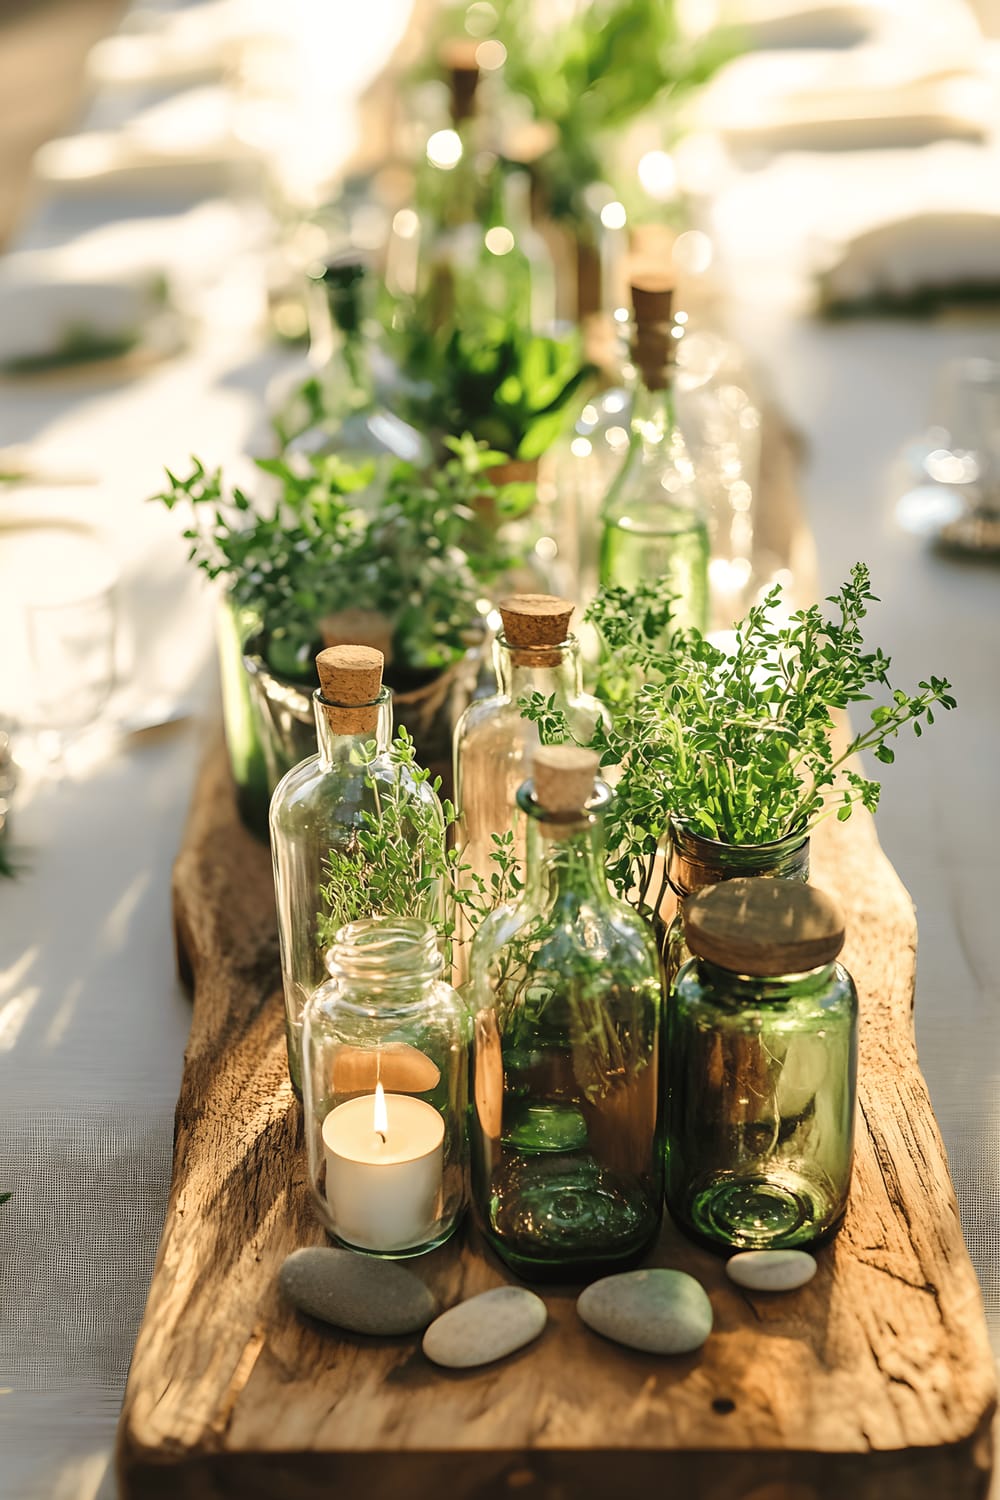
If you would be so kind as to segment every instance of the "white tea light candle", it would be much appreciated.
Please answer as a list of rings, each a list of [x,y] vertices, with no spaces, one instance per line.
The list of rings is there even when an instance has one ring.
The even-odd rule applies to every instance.
[[[444,1120],[440,1112],[424,1100],[401,1094],[384,1094],[379,1084],[374,1095],[355,1097],[336,1107],[324,1120],[322,1132],[326,1163],[326,1196],[337,1236],[355,1247],[380,1252],[402,1251],[428,1242],[441,1213],[443,1169]]]

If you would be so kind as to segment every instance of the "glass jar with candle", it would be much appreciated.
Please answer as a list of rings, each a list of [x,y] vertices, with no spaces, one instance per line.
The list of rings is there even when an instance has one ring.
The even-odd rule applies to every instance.
[[[471,1018],[456,992],[441,977],[443,961],[432,926],[419,920],[384,917],[351,923],[339,931],[326,959],[330,977],[308,1002],[303,1027],[303,1093],[310,1185],[319,1216],[331,1235],[350,1248],[393,1257],[414,1256],[436,1247],[452,1234],[465,1204],[468,1065]]]
[[[596,776],[597,754],[575,746],[540,747],[534,754],[534,777],[517,794],[528,821],[526,887],[518,900],[488,916],[473,940],[471,964],[474,1009],[472,1149],[474,1206],[487,1241],[514,1271],[531,1279],[587,1275],[620,1268],[637,1260],[656,1238],[662,1211],[662,1145],[659,1102],[661,995],[655,946],[648,927],[632,908],[610,896],[605,872],[602,820],[614,794]]]
[[[844,939],[844,920],[834,900],[810,886],[778,879],[734,879],[702,891],[682,908],[686,940],[694,957],[683,966],[667,1002],[667,1205],[676,1224],[695,1239],[719,1249],[769,1249],[801,1247],[823,1242],[838,1230],[846,1209],[852,1167],[856,1072],[857,998],[852,978],[836,960]]]
[[[275,790],[269,813],[282,967],[290,1075],[297,1091],[300,1087],[300,1035],[304,1005],[326,976],[323,955],[332,935],[349,921],[391,912],[433,921],[440,913],[444,894],[437,883],[422,880],[424,855],[434,840],[444,849],[444,819],[437,795],[390,751],[391,699],[381,681],[383,653],[371,647],[343,645],[327,648],[316,657],[321,689],[312,696],[319,751],[288,772]],[[377,849],[387,851],[376,867]]]

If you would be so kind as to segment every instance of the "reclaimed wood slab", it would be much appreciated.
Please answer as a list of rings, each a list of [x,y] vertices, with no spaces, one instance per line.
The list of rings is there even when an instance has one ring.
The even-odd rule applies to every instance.
[[[819,1254],[819,1273],[805,1289],[785,1297],[750,1294],[727,1281],[721,1259],[688,1244],[668,1224],[649,1263],[682,1267],[702,1280],[714,1305],[714,1333],[697,1355],[665,1359],[631,1353],[590,1334],[574,1314],[574,1288],[543,1288],[551,1322],[538,1343],[496,1366],[465,1373],[440,1372],[423,1357],[417,1336],[384,1341],[343,1335],[296,1314],[277,1294],[277,1269],[293,1248],[325,1242],[311,1211],[305,1179],[300,1111],[287,1081],[269,855],[238,823],[222,746],[205,762],[174,876],[175,916],[181,965],[193,982],[194,1010],[176,1124],[175,1170],[162,1243],[123,1406],[117,1453],[122,1500],[315,1500],[330,1496],[552,1500],[621,1496],[637,1485],[714,1500],[976,1500],[988,1486],[995,1382],[979,1289],[964,1245],[946,1159],[917,1061],[912,1024],[916,932],[913,908],[864,815],[824,826],[814,841],[814,880],[842,900],[849,920],[845,961],[857,979],[862,1009],[858,1148],[850,1210],[841,1236]],[[465,1237],[412,1264],[447,1304],[511,1279],[468,1230]]]

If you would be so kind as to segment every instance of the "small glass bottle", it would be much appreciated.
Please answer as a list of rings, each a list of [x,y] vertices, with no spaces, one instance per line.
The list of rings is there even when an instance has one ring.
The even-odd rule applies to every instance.
[[[456,992],[441,979],[443,960],[432,925],[421,921],[387,916],[351,923],[338,931],[326,959],[330,977],[309,1000],[303,1022],[303,1096],[309,1180],[318,1214],[330,1234],[350,1248],[393,1257],[415,1256],[436,1247],[452,1234],[466,1201],[466,1128],[471,1018]]]
[[[310,362],[316,370],[275,418],[275,428],[287,454],[311,456],[337,454],[348,464],[361,465],[375,461],[380,470],[398,461],[425,463],[430,459],[430,448],[423,435],[384,406],[377,389],[364,319],[368,272],[366,261],[352,250],[326,260],[312,284],[310,299]],[[376,473],[374,484],[383,476]]]
[[[565,714],[571,734],[580,743],[589,743],[598,724],[609,720],[605,705],[583,691],[579,648],[568,628],[573,611],[572,602],[549,595],[518,594],[501,601],[499,608],[503,627],[496,637],[493,654],[499,689],[494,695],[472,701],[457,723],[454,738],[455,787],[463,860],[489,887],[492,871],[493,836],[515,829],[518,857],[524,861],[524,822],[517,815],[517,790],[531,773],[531,757],[539,742],[538,725],[522,716],[519,699],[537,692]]]
[[[622,467],[607,496],[602,512],[601,583],[626,587],[665,578],[675,599],[674,621],[677,626],[707,628],[709,540],[708,520],[696,473],[676,420],[673,385],[675,340],[671,321],[672,291],[668,281],[651,275],[633,279],[632,292],[635,322],[632,356],[635,374],[630,440]]]
[[[474,1010],[472,1143],[474,1205],[487,1242],[515,1272],[530,1279],[597,1274],[635,1262],[656,1238],[662,1211],[662,1142],[659,1101],[661,994],[655,949],[650,930],[632,908],[610,896],[604,866],[603,818],[614,793],[596,777],[597,755],[576,746],[539,747],[534,756],[534,776],[517,795],[528,820],[527,882],[519,899],[488,916],[473,941],[471,963]]]
[[[771,878],[805,883],[809,880],[810,839],[802,829],[776,840],[754,845],[729,844],[695,833],[683,821],[670,816],[663,855],[667,889],[649,892],[656,905],[655,927],[659,938],[664,967],[665,988],[668,992],[681,967],[691,956],[686,940],[680,906],[689,897],[705,889],[729,880],[743,878]]]
[[[686,940],[694,956],[683,968],[667,1001],[667,1205],[677,1226],[708,1246],[727,1249],[779,1249],[821,1244],[838,1230],[845,1214],[852,1168],[856,1073],[857,996],[851,976],[836,960],[844,941],[844,919],[832,898],[808,885],[754,878],[728,880],[687,901],[683,910]]]
[[[319,751],[289,771],[272,796],[269,818],[284,987],[289,1068],[294,1088],[301,1087],[301,1024],[304,1005],[325,976],[323,953],[331,933],[350,920],[382,914],[384,894],[372,885],[371,862],[361,837],[377,823],[391,846],[413,853],[409,874],[396,880],[391,895],[397,914],[433,920],[439,916],[444,894],[434,882],[419,890],[424,851],[436,840],[443,850],[444,828],[442,809],[434,791],[393,758],[389,748],[392,725],[391,697],[381,683],[383,654],[368,647],[340,646],[323,650],[317,658],[321,688],[312,695]]]

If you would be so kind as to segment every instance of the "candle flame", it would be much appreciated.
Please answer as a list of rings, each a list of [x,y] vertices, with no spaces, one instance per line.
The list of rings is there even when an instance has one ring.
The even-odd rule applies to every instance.
[[[384,1143],[387,1134],[388,1124],[387,1111],[383,1086],[379,1080],[376,1085],[374,1097],[374,1132],[381,1137]]]

